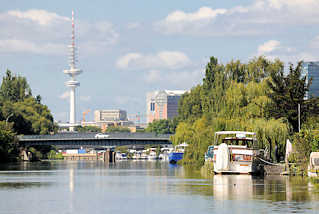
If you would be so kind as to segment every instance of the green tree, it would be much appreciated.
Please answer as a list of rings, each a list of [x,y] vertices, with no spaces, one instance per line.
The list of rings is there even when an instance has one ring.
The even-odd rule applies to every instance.
[[[274,152],[276,147],[283,155],[285,142],[288,134],[288,127],[284,119],[278,118],[266,117],[265,108],[274,101],[267,96],[271,89],[268,84],[271,74],[280,72],[283,68],[283,63],[278,60],[270,61],[263,57],[256,58],[245,64],[238,61],[232,61],[225,65],[219,64],[216,58],[212,57],[208,63],[202,85],[198,85],[188,93],[181,97],[179,104],[179,121],[175,134],[172,138],[174,145],[186,142],[189,146],[186,151],[183,163],[188,164],[202,164],[204,161],[204,154],[208,146],[214,143],[213,138],[214,132],[226,130],[239,130],[256,132],[259,141],[258,148],[269,150],[271,160],[277,160]]]
[[[268,80],[268,84],[271,90],[267,95],[273,101],[267,105],[266,111],[269,117],[280,118],[286,118],[291,126],[294,132],[298,132],[298,104],[300,105],[301,113],[301,124],[305,122],[309,116],[319,115],[318,102],[318,98],[313,98],[305,99],[306,96],[312,81],[312,78],[307,82],[307,76],[301,77],[302,65],[302,60],[295,68],[290,63],[289,74],[285,76],[282,68],[279,72],[271,72],[271,80]]]
[[[175,133],[175,131],[177,124],[177,119],[163,119],[159,120],[155,120],[151,123],[149,123],[147,129],[146,127],[146,132],[152,132],[158,134],[171,134]]]
[[[13,76],[11,71],[7,69],[6,74],[3,78],[2,83],[0,89],[0,97],[4,100],[10,101],[13,102],[23,101],[26,97],[32,96],[31,88],[30,87],[25,77],[17,76]]]
[[[108,126],[106,132],[130,132],[130,129],[126,127],[114,126]]]
[[[18,141],[14,132],[12,128],[12,123],[8,123],[5,121],[0,121],[0,163],[5,162],[11,161],[16,159],[18,155]]]
[[[82,132],[80,133],[87,132],[102,132],[100,127],[92,126],[87,126],[81,127],[83,126],[77,126],[76,128],[75,126],[75,131]]]
[[[39,94],[36,98],[32,97],[31,89],[25,77],[17,76],[12,75],[11,71],[7,70],[6,74],[1,84],[0,91],[0,119],[8,121],[13,122],[13,127],[14,131],[18,134],[47,134],[56,131],[57,129],[50,111],[46,105],[41,104],[41,97]]]

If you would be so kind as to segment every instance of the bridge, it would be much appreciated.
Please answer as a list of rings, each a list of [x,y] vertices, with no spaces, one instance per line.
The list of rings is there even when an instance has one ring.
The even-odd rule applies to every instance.
[[[59,134],[47,135],[25,135],[19,136],[19,141],[20,145],[25,147],[36,146],[47,146],[70,147],[106,147],[129,146],[134,146],[157,145],[167,145],[172,144],[170,140],[170,135],[167,134],[163,135],[157,135],[153,133],[106,133],[107,136],[103,138],[96,138],[96,133],[57,133]]]

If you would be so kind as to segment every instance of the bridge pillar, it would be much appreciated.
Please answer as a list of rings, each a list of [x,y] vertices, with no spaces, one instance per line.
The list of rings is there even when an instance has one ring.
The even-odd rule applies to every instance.
[[[111,149],[107,149],[107,150],[104,154],[104,161],[108,163],[112,163],[115,162],[115,152],[110,150]]]

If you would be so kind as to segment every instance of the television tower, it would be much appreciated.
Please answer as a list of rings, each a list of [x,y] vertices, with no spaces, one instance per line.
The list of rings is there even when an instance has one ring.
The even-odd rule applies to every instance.
[[[76,68],[76,63],[77,61],[76,54],[75,37],[74,13],[72,9],[72,36],[71,45],[68,46],[70,51],[69,58],[69,64],[70,68],[68,70],[64,70],[64,73],[69,75],[72,79],[66,82],[65,81],[65,85],[70,88],[70,120],[69,122],[70,126],[69,130],[74,132],[74,128],[76,125],[76,119],[75,98],[75,87],[80,86],[80,82],[75,79],[76,76],[82,73],[82,70]]]

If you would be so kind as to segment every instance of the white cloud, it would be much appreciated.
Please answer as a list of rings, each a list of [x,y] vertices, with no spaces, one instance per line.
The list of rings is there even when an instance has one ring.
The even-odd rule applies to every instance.
[[[79,44],[81,49],[83,49],[83,54],[91,55],[92,54],[97,54],[102,53],[102,52],[116,44],[119,38],[119,35],[115,30],[112,24],[112,23],[106,21],[94,23],[91,23],[83,21],[79,23],[79,36],[81,41],[83,41],[83,42]]]
[[[258,55],[261,55],[266,54],[272,52],[277,49],[280,48],[280,42],[275,40],[271,40],[267,42],[266,42],[258,47]]]
[[[319,46],[315,46],[312,44],[318,40],[319,40],[319,37],[317,37],[309,43],[311,47],[310,46],[306,44],[303,46],[297,48],[295,47],[291,47],[288,45],[284,45],[279,41],[275,40],[271,40],[266,42],[259,46],[258,45],[257,55],[262,55],[266,57],[271,60],[277,59],[277,58],[286,63],[287,64],[291,62],[291,63],[295,64],[301,60],[306,61],[318,61],[318,54],[317,54]],[[253,54],[252,57],[256,56],[256,54]]]
[[[139,53],[129,53],[119,58],[116,63],[116,66],[121,69],[129,69],[133,70],[138,69],[176,69],[181,68],[187,66],[191,64],[191,61],[186,54],[183,53],[178,51],[163,51],[155,54],[146,55]]]
[[[70,92],[68,91],[66,91],[58,97],[61,99],[68,99],[70,95]]]
[[[0,33],[1,46],[6,47],[0,51],[3,53],[22,53],[20,52],[36,54],[54,54],[67,55],[67,47],[70,42],[71,28],[71,21],[69,17],[61,16],[55,13],[43,10],[29,10],[25,11],[15,10],[11,10],[11,11],[0,13],[0,28],[3,29]],[[76,19],[75,22],[76,43],[79,47],[82,54],[99,54],[103,53],[118,42],[119,36],[110,22],[104,21],[96,22],[94,23]]]
[[[11,53],[25,53],[25,52],[37,54],[55,54],[53,55],[66,53],[67,49],[67,47],[63,44],[54,44],[50,43],[44,44],[40,44],[34,43],[30,41],[24,40],[0,40],[0,52]]]
[[[8,12],[9,15],[12,16],[16,17],[20,19],[32,20],[32,21],[36,22],[41,25],[48,25],[55,22],[63,21],[70,21],[70,18],[57,15],[56,13],[52,13],[44,10],[38,10],[32,9],[34,10],[23,11],[17,10],[13,10]]]
[[[117,60],[116,65],[119,68],[124,69],[128,68],[130,63],[133,61],[134,61],[138,60],[143,57],[141,54],[137,53],[129,53],[121,57]]]
[[[181,71],[169,71],[149,70],[151,71],[147,71],[145,76],[144,77],[145,82],[149,84],[153,84],[156,83],[156,85],[161,86],[164,88],[172,88],[189,89],[197,84],[199,84],[203,78],[204,72],[203,70]]]
[[[176,11],[168,15],[165,19],[166,22],[188,22],[192,23],[193,22],[205,20],[209,20],[214,19],[217,15],[226,13],[227,10],[225,9],[220,9],[214,10],[208,7],[201,7],[199,10],[193,13],[186,13],[182,11]]]
[[[165,34],[179,34],[186,35],[207,36],[244,35],[269,34],[273,32],[284,31],[284,28],[290,25],[311,25],[319,23],[319,0],[256,0],[248,6],[238,6],[229,9],[204,7],[200,8],[196,11],[188,13],[184,11],[174,11],[158,22],[154,23],[154,29],[159,32]]]

